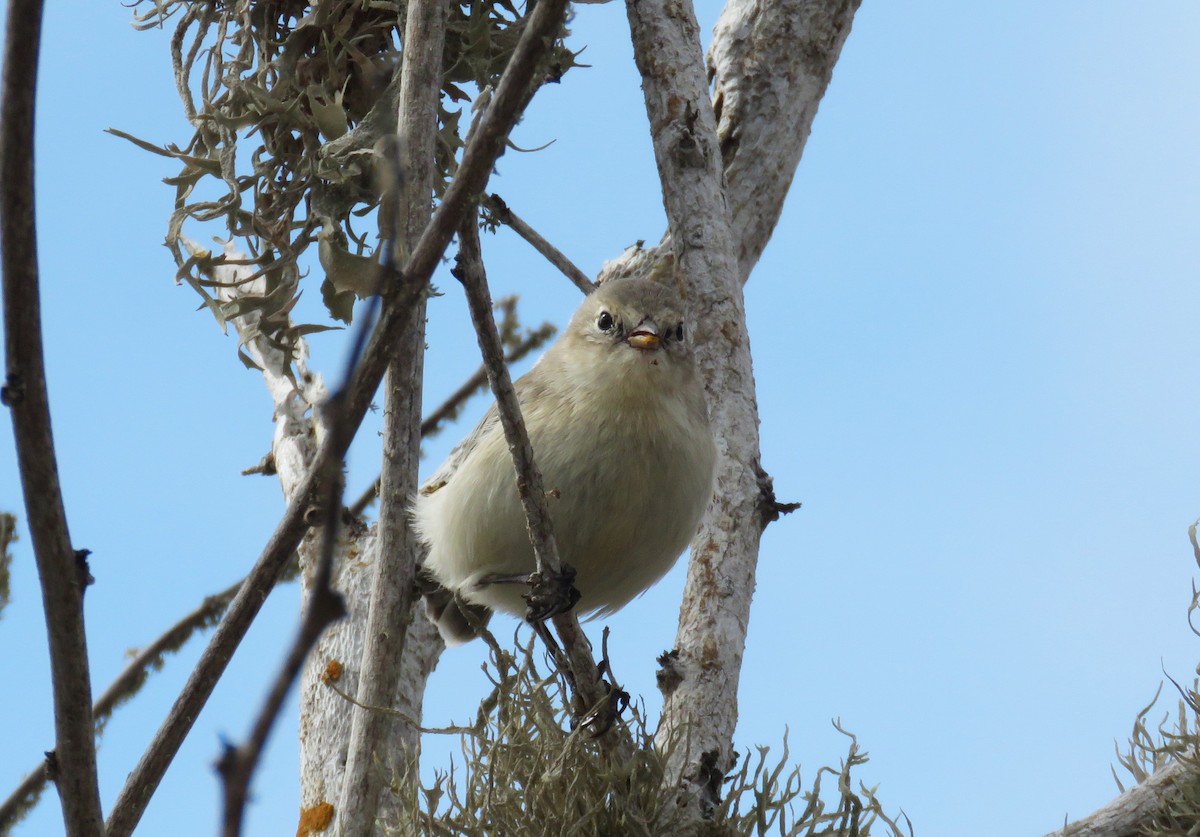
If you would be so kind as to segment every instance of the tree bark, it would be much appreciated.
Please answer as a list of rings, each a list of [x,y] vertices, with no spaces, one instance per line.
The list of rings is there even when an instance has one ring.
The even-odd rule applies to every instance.
[[[718,134],[726,176],[726,190],[741,282],[746,282],[776,225],[815,117],[861,0],[729,0],[714,29],[714,38],[708,56],[708,72],[712,81],[714,110],[718,119]],[[666,268],[675,259],[669,230],[658,246],[629,250],[603,266],[600,282],[621,276],[648,276]]]
[[[1102,808],[1045,836],[1050,837],[1140,837],[1162,812],[1164,797],[1171,793],[1183,782],[1197,782],[1194,768],[1180,762],[1171,762],[1157,771],[1140,784],[1130,788]]]
[[[364,639],[366,644],[359,662],[358,707],[352,708],[348,761],[335,817],[341,835],[367,837],[375,831],[376,820],[397,822],[402,808],[414,806],[418,787],[420,694],[407,694],[412,684],[400,682],[408,624],[421,616],[412,614],[419,546],[411,525],[409,505],[415,495],[420,454],[423,366],[425,342],[425,299],[417,304],[402,338],[405,346],[389,367],[386,382],[383,464],[379,490],[380,508],[376,538],[375,567]],[[393,246],[402,254],[412,250],[431,216],[436,138],[447,8],[444,0],[412,0],[408,3],[402,63],[396,156],[398,169],[392,202],[390,230],[383,229],[384,246]],[[361,707],[390,706],[402,698],[408,705],[407,720]]]
[[[663,658],[660,680],[666,702],[656,741],[668,757],[667,781],[678,786],[695,825],[717,803],[724,776],[733,765],[732,738],[737,719],[737,692],[761,531],[777,513],[770,481],[760,465],[757,406],[741,289],[774,227],[814,116],[858,2],[732,2],[722,16],[710,56],[716,80],[714,100],[709,100],[700,57],[698,30],[689,4],[665,0],[628,0],[627,6],[670,227],[659,249],[631,253],[625,263],[609,263],[604,271],[666,274],[672,267],[692,299],[699,362],[704,373],[719,454],[714,497],[693,547],[675,649]]]
[[[724,775],[733,767],[732,738],[737,718],[737,690],[761,527],[759,520],[758,423],[749,345],[714,112],[708,91],[697,25],[690,3],[673,0],[628,0],[627,8],[672,238],[676,282],[683,286],[690,305],[698,359],[709,400],[709,410],[718,449],[714,495],[693,546],[676,645],[669,658],[670,682],[664,680],[664,708],[656,742],[667,758],[666,784],[680,790],[679,803],[696,823],[716,804]]]

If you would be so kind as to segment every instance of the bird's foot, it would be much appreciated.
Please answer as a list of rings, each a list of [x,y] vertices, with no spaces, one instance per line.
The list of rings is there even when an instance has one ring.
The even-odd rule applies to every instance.
[[[526,620],[534,624],[546,621],[556,615],[567,612],[577,604],[581,596],[573,583],[576,576],[576,570],[564,562],[558,574],[543,574],[536,571],[525,578],[531,589],[523,597],[527,603]]]

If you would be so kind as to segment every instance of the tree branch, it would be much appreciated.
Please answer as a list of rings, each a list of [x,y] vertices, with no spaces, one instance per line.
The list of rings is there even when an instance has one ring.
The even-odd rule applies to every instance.
[[[541,0],[534,9],[479,129],[467,144],[457,174],[409,258],[403,272],[404,282],[384,290],[391,300],[377,324],[354,375],[343,407],[349,437],[357,430],[378,387],[389,358],[397,349],[407,313],[424,290],[463,214],[482,191],[526,98],[542,55],[562,21],[567,0]],[[309,525],[306,513],[316,496],[330,460],[340,460],[345,452],[342,441],[328,438],[322,445],[311,468],[293,496],[284,515],[190,677],[152,743],[122,789],[108,823],[111,836],[124,837],[135,827],[161,778],[252,621],[287,558],[295,550]]]
[[[817,112],[861,0],[729,0],[716,25],[708,59],[715,113],[742,283],[746,281],[762,253],[778,221]]]
[[[383,454],[376,557],[359,674],[356,702],[365,706],[388,705],[397,691],[414,589],[419,548],[407,507],[416,493],[420,452],[425,310],[423,297],[410,313],[402,338],[403,350],[396,354],[387,372]],[[410,0],[407,7],[398,119],[399,171],[404,188],[393,197],[391,241],[383,244],[408,251],[416,243],[430,216],[447,10],[444,0]],[[351,710],[349,750],[336,814],[338,832],[345,837],[370,837],[381,814],[381,795],[391,781],[418,780],[419,731],[410,724],[398,738],[392,731],[399,722],[395,717],[357,707]],[[416,798],[415,789],[400,796]],[[396,808],[394,797],[386,807]]]
[[[465,402],[480,390],[488,386],[486,367],[481,364],[475,372],[422,421],[420,429],[422,439],[432,435],[444,421],[454,418]],[[505,363],[511,365],[541,346],[554,334],[555,328],[547,323],[531,332],[505,354]],[[380,477],[376,478],[348,509],[352,515],[360,516],[378,496]]]
[[[84,553],[76,553],[71,543],[55,457],[43,356],[34,198],[34,114],[42,12],[41,0],[13,0],[8,9],[0,109],[0,271],[3,275],[6,375],[0,400],[11,409],[20,475],[41,588],[48,635],[54,700],[56,784],[60,795],[66,832],[71,835],[102,835],[104,830],[99,795],[90,681],[83,610],[83,594],[88,578]]]
[[[581,291],[586,295],[594,291],[598,286],[578,267],[527,223],[513,212],[499,195],[492,194],[486,197],[485,203],[498,220],[511,228],[557,268]]]
[[[343,601],[330,585],[335,548],[338,512],[341,505],[341,489],[340,482],[341,460],[331,460],[323,481],[327,494],[324,505],[325,515],[320,568],[315,589],[309,597],[300,628],[277,676],[273,682],[246,743],[239,747],[227,746],[218,764],[218,770],[223,779],[224,795],[223,837],[239,837],[252,776],[278,714],[310,651],[327,627],[346,613]],[[340,416],[333,416],[333,436],[344,438],[347,433]]]
[[[626,0],[636,60],[640,73],[675,255],[676,279],[686,285],[696,327],[697,356],[705,381],[712,424],[718,443],[715,494],[693,546],[675,650],[668,657],[671,673],[656,741],[667,757],[666,783],[680,791],[680,805],[696,823],[718,803],[724,775],[733,767],[732,738],[737,718],[737,691],[761,530],[757,408],[735,247],[725,195],[722,160],[699,42],[699,31],[690,3],[669,3],[664,0]]]
[[[296,549],[310,524],[309,500],[320,483],[321,469],[314,467],[289,505],[283,517],[213,635],[163,723],[119,794],[107,824],[110,837],[131,834],[157,786],[267,596],[287,559]],[[327,444],[323,451],[332,456],[333,446]]]
[[[1131,788],[1098,810],[1049,834],[1044,837],[1140,837],[1162,811],[1164,798],[1184,781],[1196,782],[1194,768],[1181,762],[1173,761],[1158,770],[1142,783]]]
[[[715,28],[708,59],[721,151],[726,173],[728,201],[741,281],[745,283],[768,241],[778,219],[817,112],[861,0],[728,0]],[[646,276],[661,269],[675,257],[669,231],[657,247],[629,250],[602,268],[600,282],[620,276]]]
[[[534,456],[511,377],[503,359],[503,351],[492,313],[492,305],[481,255],[477,221],[469,215],[461,223],[459,231],[459,252],[454,274],[463,284],[484,363],[496,402],[498,414],[513,461],[518,492],[527,521],[538,573],[545,578],[562,574],[562,563],[559,557],[542,476],[534,461]],[[575,717],[583,717],[607,701],[610,693],[601,678],[587,640],[580,627],[574,610],[552,617],[558,630],[569,665],[577,701]]]
[[[224,590],[206,597],[199,606],[179,620],[134,656],[93,705],[93,714],[97,736],[118,706],[134,696],[146,681],[151,669],[161,664],[166,654],[179,650],[195,632],[214,625],[245,580],[240,580]],[[0,805],[0,834],[4,834],[34,805],[49,778],[44,762],[29,772],[19,786]]]

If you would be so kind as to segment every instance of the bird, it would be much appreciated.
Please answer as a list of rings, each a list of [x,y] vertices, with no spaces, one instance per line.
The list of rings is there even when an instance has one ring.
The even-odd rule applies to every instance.
[[[600,617],[615,612],[657,582],[672,566],[694,536],[712,493],[716,452],[704,391],[680,298],[671,288],[650,279],[611,279],[586,297],[561,335],[514,385],[536,461],[543,476],[560,559],[574,569],[578,613]],[[520,616],[526,612],[527,585],[512,582],[535,571],[535,559],[517,489],[515,472],[495,404],[425,485],[411,507],[415,532],[427,548],[422,571],[426,611],[449,646],[470,641],[496,610]]]

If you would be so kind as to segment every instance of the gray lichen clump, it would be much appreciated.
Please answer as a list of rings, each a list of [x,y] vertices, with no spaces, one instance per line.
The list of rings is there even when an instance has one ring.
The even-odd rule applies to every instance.
[[[664,756],[655,747],[643,711],[633,706],[624,719],[636,745],[633,758],[622,763],[583,730],[570,730],[564,686],[555,675],[540,671],[532,642],[510,654],[485,635],[493,651],[487,672],[495,688],[481,705],[474,725],[444,731],[462,736],[462,766],[439,775],[410,808],[411,818],[390,825],[388,832],[397,835],[620,835],[662,837],[681,833],[673,796],[663,792]],[[816,771],[810,786],[804,787],[799,767],[791,764],[786,740],[780,757],[771,757],[769,747],[757,747],[755,756],[746,755],[732,774],[724,777],[721,803],[704,826],[704,835],[798,834],[843,836],[903,833],[897,823],[885,814],[871,787],[855,787],[851,772],[868,761],[852,735],[845,733],[850,741],[848,754],[838,769],[824,767]]]
[[[224,3],[217,0],[139,0],[135,25],[146,30],[174,23],[171,50],[175,83],[194,133],[185,144],[158,145],[114,131],[150,151],[180,161],[181,171],[166,181],[177,190],[166,239],[179,267],[177,279],[191,284],[220,322],[254,311],[260,314],[257,328],[282,350],[292,353],[299,337],[332,325],[288,322],[306,274],[301,259],[312,244],[318,243],[322,297],[332,319],[349,322],[353,301],[371,290],[361,277],[371,275],[378,224],[374,218],[385,188],[395,178],[378,164],[391,159],[396,123],[405,20],[402,4],[333,0],[321,2]],[[451,4],[447,27],[433,189],[439,196],[453,174],[462,144],[459,127],[463,104],[497,82],[524,27],[525,17],[507,1]],[[188,247],[183,239],[185,223],[223,222],[222,237],[236,240],[266,281],[265,291],[222,303],[212,293],[211,267],[226,257]],[[540,80],[556,80],[576,62],[563,44],[563,29]]]

